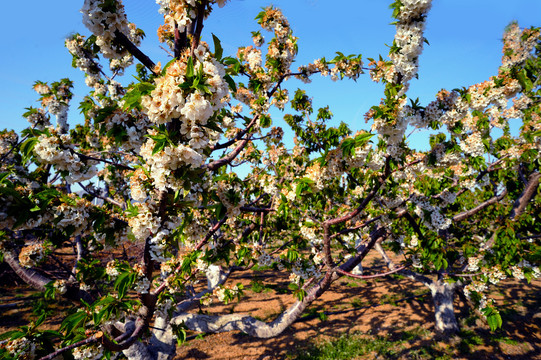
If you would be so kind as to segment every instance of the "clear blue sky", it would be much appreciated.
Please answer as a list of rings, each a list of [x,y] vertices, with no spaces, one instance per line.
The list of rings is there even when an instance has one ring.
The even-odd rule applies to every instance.
[[[12,128],[19,130],[26,127],[26,120],[21,117],[25,107],[36,106],[37,94],[30,88],[35,80],[54,81],[67,76],[75,82],[75,96],[70,113],[70,124],[78,121],[77,103],[88,92],[80,70],[71,68],[71,57],[63,45],[63,39],[76,31],[88,36],[88,32],[82,24],[79,10],[84,1],[68,0],[36,1],[4,1],[0,15],[0,47],[2,51],[0,58],[0,128]],[[541,26],[541,0],[435,0],[428,19],[426,36],[430,43],[425,49],[420,62],[420,80],[412,80],[409,97],[419,97],[424,104],[428,103],[440,88],[450,89],[482,81],[496,73],[501,56],[501,36],[504,28],[511,20],[517,20],[522,27]],[[391,12],[388,8],[390,0],[231,0],[224,8],[215,10],[206,23],[203,36],[208,40],[212,32],[222,39],[225,55],[234,54],[238,46],[251,44],[250,32],[259,28],[253,19],[263,6],[273,4],[281,8],[289,19],[295,34],[300,38],[298,64],[303,64],[323,56],[331,59],[335,51],[360,54],[365,58],[388,54],[386,44],[392,43],[394,27],[389,25]],[[378,103],[382,93],[381,85],[372,83],[366,74],[356,82],[348,81],[334,83],[327,79],[318,79],[306,87],[316,106],[330,105],[336,121],[345,121],[357,129],[363,124],[362,115],[373,105]],[[124,0],[129,20],[135,23],[148,34],[141,48],[155,61],[167,62],[167,55],[158,46],[156,30],[162,18],[157,12],[158,6],[151,0]],[[301,85],[293,83],[292,87]]]

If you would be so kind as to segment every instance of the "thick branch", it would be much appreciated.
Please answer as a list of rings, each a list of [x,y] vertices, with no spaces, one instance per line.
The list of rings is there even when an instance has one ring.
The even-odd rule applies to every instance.
[[[454,216],[452,220],[455,222],[461,221],[473,215],[491,205],[503,199],[507,194],[507,190],[505,190],[499,195],[495,196],[488,200],[482,203],[476,207],[472,209],[463,212]]]
[[[521,215],[524,211],[530,200],[535,196],[539,182],[541,177],[541,173],[535,172],[529,176],[527,184],[523,192],[520,196],[515,202],[512,210],[510,214],[510,219],[514,220]]]
[[[174,56],[175,58],[179,58],[182,52],[187,46],[187,31],[186,29],[181,33],[178,28],[178,26],[175,22],[174,38],[175,36],[174,49]]]
[[[40,291],[46,291],[45,285],[51,281],[51,280],[38,273],[38,272],[30,268],[25,268],[19,263],[17,255],[12,251],[5,251],[3,254],[4,261],[10,266],[21,279],[34,288]]]
[[[71,271],[72,275],[77,273],[77,269],[79,262],[83,259],[85,252],[85,250],[81,240],[81,236],[79,235],[80,236],[76,236],[75,240],[76,254],[76,260],[74,265]],[[70,276],[70,281],[75,282],[76,280],[74,275]]]
[[[205,10],[207,3],[207,1],[202,1],[197,7],[197,16],[195,22],[195,30],[192,36],[191,53],[192,57],[193,55],[195,50],[199,44],[202,31],[204,25],[203,24],[203,20],[205,16]]]
[[[142,52],[120,31],[116,30],[115,33],[115,40],[127,50],[131,54],[136,58],[153,73],[156,75],[160,75],[155,72],[155,63],[146,55]]]
[[[310,304],[324,293],[329,288],[331,284],[343,275],[333,271],[328,271],[318,284],[308,290],[303,300],[295,303],[288,309],[277,317],[274,321],[267,323],[256,319],[248,315],[235,314],[216,316],[193,314],[184,314],[178,315],[173,318],[171,323],[177,325],[183,324],[192,330],[204,332],[224,332],[228,331],[239,330],[251,336],[261,338],[268,338],[273,337],[279,334],[300,317],[302,313]],[[372,237],[369,243],[357,257],[349,259],[348,261],[339,267],[340,270],[348,272],[361,262],[368,252],[384,234],[385,230],[381,228],[372,233]]]
[[[239,330],[251,336],[261,338],[269,338],[278,335],[296,320],[308,306],[324,292],[325,292],[333,281],[330,272],[320,282],[319,284],[308,290],[303,300],[297,302],[279,316],[274,321],[267,323],[256,319],[248,315],[235,314],[218,316],[191,314],[184,314],[176,316],[172,319],[172,324],[179,325],[183,324],[192,330],[204,332],[224,332],[228,331]]]

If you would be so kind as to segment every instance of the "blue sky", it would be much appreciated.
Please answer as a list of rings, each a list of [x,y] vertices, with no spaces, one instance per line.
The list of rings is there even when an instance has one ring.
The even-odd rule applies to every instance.
[[[71,67],[71,57],[63,45],[63,39],[73,33],[89,34],[81,22],[80,8],[83,2],[74,0],[43,1],[31,0],[27,1],[9,1],[4,4],[0,17],[0,47],[2,51],[0,58],[0,129],[9,128],[20,130],[26,126],[26,120],[21,116],[25,107],[36,106],[37,95],[31,88],[35,79],[50,82],[66,77],[75,81],[75,95],[70,112],[70,124],[79,121],[77,104],[87,92],[82,73]],[[295,35],[299,37],[299,53],[297,64],[304,64],[320,57],[332,58],[335,52],[363,54],[363,58],[385,56],[394,34],[388,6],[391,1],[375,0],[231,0],[226,6],[212,13],[203,31],[204,38],[209,40],[212,32],[221,39],[225,55],[235,54],[237,46],[251,45],[250,31],[259,30],[254,18],[262,7],[273,4],[282,9],[292,25]],[[513,20],[517,20],[522,27],[541,26],[541,0],[492,1],[478,0],[435,0],[427,22],[426,36],[430,43],[425,49],[420,62],[419,80],[413,80],[408,96],[419,99],[426,105],[441,88],[449,89],[470,85],[483,80],[496,73],[501,56],[501,38],[504,27]],[[345,81],[334,83],[328,79],[317,77],[312,84],[306,86],[292,81],[290,88],[303,87],[314,100],[314,106],[330,105],[336,122],[345,121],[357,130],[364,125],[363,115],[371,106],[378,103],[382,95],[382,85],[372,83],[365,74],[355,82]],[[154,61],[168,62],[167,55],[159,46],[155,32],[162,18],[157,12],[158,6],[151,0],[124,0],[129,20],[135,23],[148,34],[141,47]]]

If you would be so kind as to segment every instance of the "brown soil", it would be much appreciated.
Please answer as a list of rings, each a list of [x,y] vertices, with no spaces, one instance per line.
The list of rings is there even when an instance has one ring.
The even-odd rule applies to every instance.
[[[436,359],[436,351],[450,359],[541,359],[541,281],[535,281],[528,285],[514,281],[507,281],[498,288],[505,293],[506,303],[499,292],[493,295],[499,301],[504,319],[504,329],[491,334],[487,324],[479,316],[471,315],[471,308],[457,298],[455,302],[455,310],[462,323],[463,336],[476,336],[475,343],[464,342],[460,335],[447,339],[441,339],[434,332],[434,316],[431,296],[425,287],[407,279],[391,277],[374,280],[341,279],[309,308],[309,316],[295,323],[283,333],[273,339],[255,339],[238,332],[207,335],[201,338],[190,341],[178,348],[175,360],[186,359],[294,359],[297,355],[313,349],[315,344],[322,344],[346,334],[363,336],[375,339],[382,338],[397,345],[397,349],[390,358],[407,359]],[[272,320],[295,300],[289,295],[280,295],[274,291],[250,292],[250,280],[233,277],[232,282],[242,282],[248,290],[240,303],[208,308],[209,314],[246,313],[266,321]],[[287,286],[287,279],[263,278],[264,284]],[[374,354],[362,359],[385,358]],[[318,316],[324,312],[326,316]]]
[[[360,336],[374,341],[385,340],[393,349],[392,356],[373,354],[364,355],[362,359],[388,358],[405,359],[541,359],[541,281],[535,280],[531,284],[507,280],[493,292],[493,297],[499,302],[505,328],[491,333],[487,324],[471,311],[470,307],[458,298],[455,302],[455,311],[461,322],[462,333],[449,339],[441,339],[434,333],[432,301],[426,287],[395,275],[372,280],[340,279],[310,307],[306,317],[299,320],[283,333],[273,339],[255,339],[238,332],[204,335],[194,339],[197,334],[188,332],[192,339],[178,347],[175,359],[294,359],[301,354],[317,351],[317,345],[344,335]],[[287,291],[288,281],[286,276],[277,276],[271,271],[254,273],[235,273],[228,282],[233,284],[242,283],[245,289],[242,301],[212,306],[200,309],[210,314],[246,313],[269,322],[296,300]],[[40,296],[12,276],[5,263],[0,263],[0,333],[27,324],[32,315],[32,304]],[[59,315],[47,321],[41,328],[57,329],[62,319]],[[377,261],[367,259],[374,269],[384,270]],[[60,303],[60,307],[69,305]]]

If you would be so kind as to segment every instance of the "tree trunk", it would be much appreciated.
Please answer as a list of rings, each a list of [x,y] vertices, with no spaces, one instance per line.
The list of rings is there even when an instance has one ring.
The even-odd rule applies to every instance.
[[[441,280],[437,280],[428,286],[430,288],[435,309],[435,329],[437,331],[445,336],[451,335],[459,331],[459,327],[454,312],[453,301],[456,285],[447,283]]]
[[[413,280],[418,281],[430,289],[434,305],[435,321],[435,330],[445,336],[448,336],[459,331],[459,327],[454,313],[453,300],[457,283],[447,283],[441,279],[435,280],[424,275],[416,273],[410,270],[402,270],[399,273]],[[375,245],[375,249],[379,252],[389,269],[394,270],[396,266],[386,253],[379,243]]]

